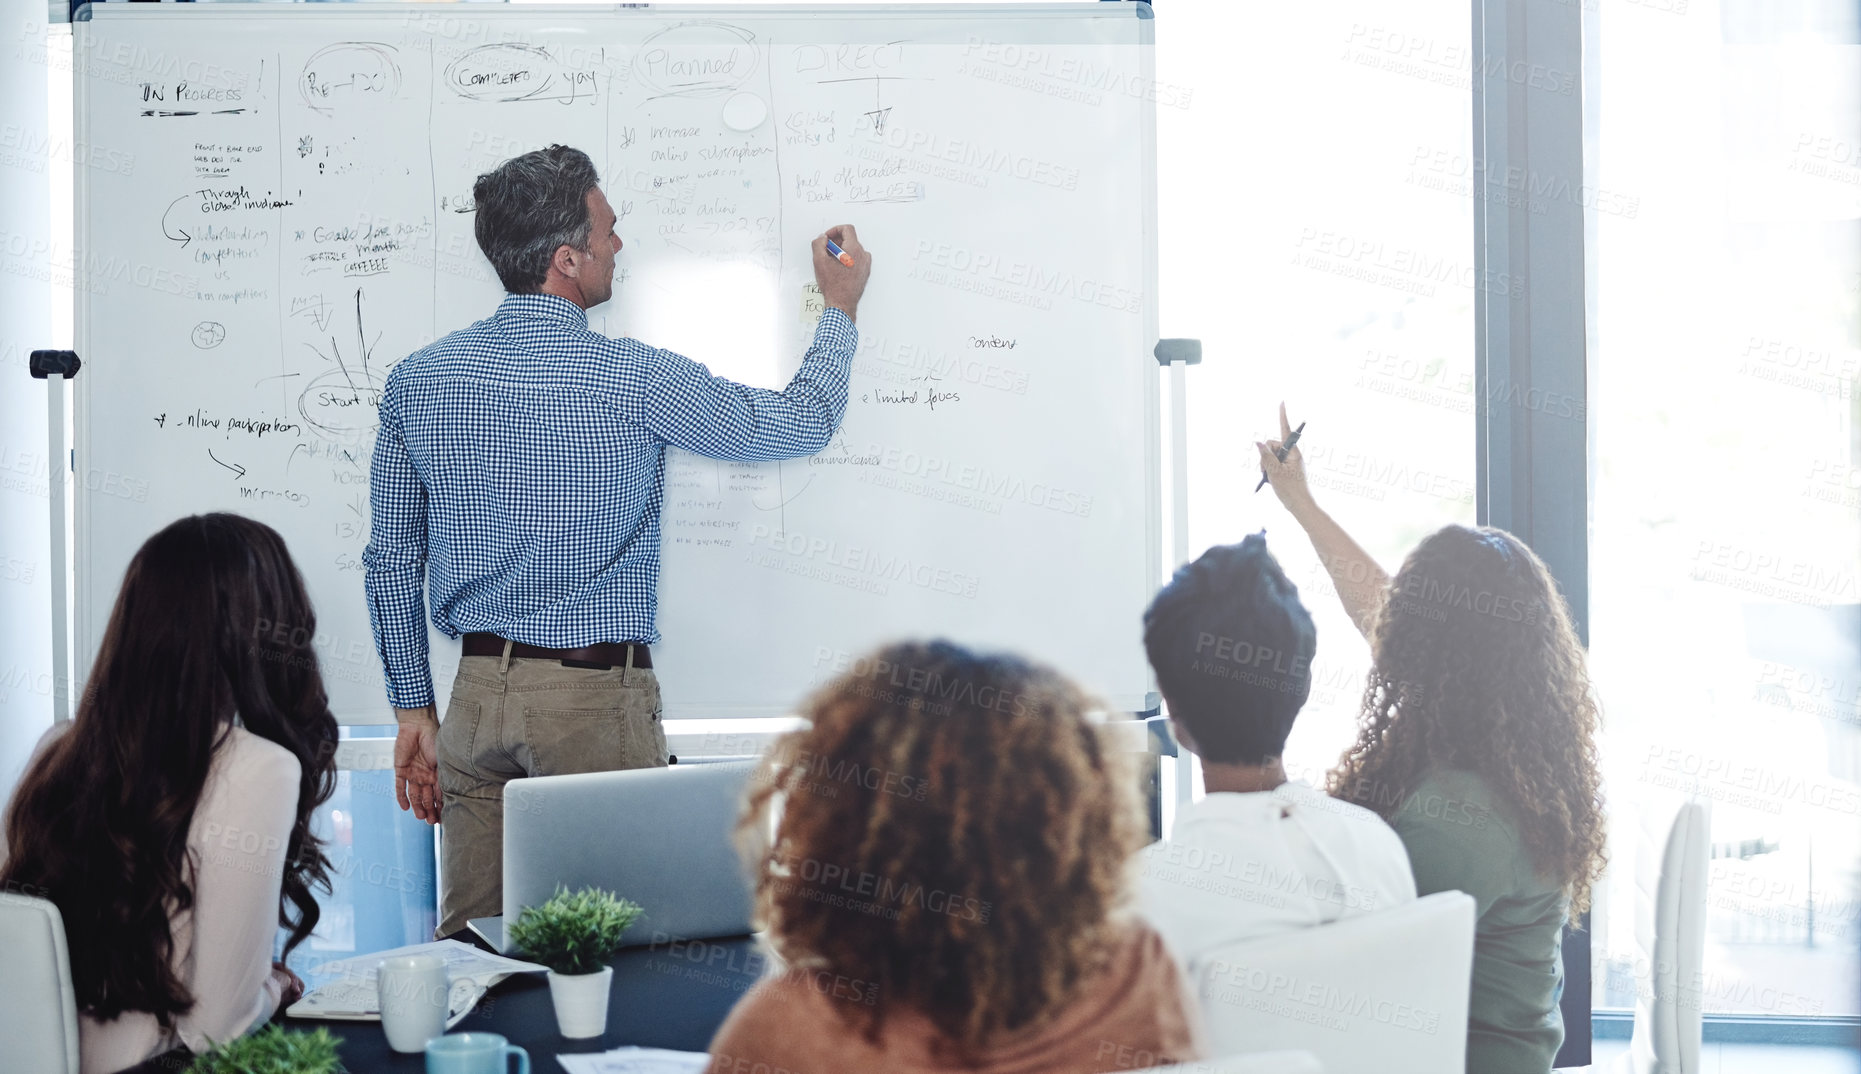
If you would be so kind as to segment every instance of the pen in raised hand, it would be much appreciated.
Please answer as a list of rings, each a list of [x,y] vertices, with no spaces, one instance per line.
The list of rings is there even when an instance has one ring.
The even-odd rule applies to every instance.
[[[1281,463],[1285,461],[1291,449],[1295,446],[1301,435],[1306,423],[1302,421],[1297,429],[1293,430],[1273,453]],[[1255,490],[1256,494],[1268,481],[1267,471],[1263,468],[1260,480]]]

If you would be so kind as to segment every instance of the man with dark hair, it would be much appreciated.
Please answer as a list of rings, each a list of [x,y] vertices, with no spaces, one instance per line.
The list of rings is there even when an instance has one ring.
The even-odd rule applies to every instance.
[[[1281,756],[1294,720],[1309,695],[1316,630],[1293,585],[1267,550],[1263,533],[1235,545],[1217,546],[1177,572],[1144,613],[1144,642],[1177,740],[1201,759],[1207,796],[1179,814],[1169,838],[1142,852],[1140,902],[1187,972],[1197,976],[1215,951],[1248,939],[1315,925],[1412,901],[1417,894],[1406,852],[1395,832],[1376,814],[1287,779]]]
[[[851,225],[833,227],[812,242],[814,272],[826,306],[803,364],[783,391],[760,390],[711,375],[705,366],[672,352],[592,332],[585,311],[610,299],[620,237],[592,161],[578,149],[555,145],[505,161],[474,184],[476,240],[509,293],[492,316],[424,347],[396,365],[383,390],[371,477],[372,528],[364,559],[371,621],[398,724],[394,778],[399,804],[430,823],[442,820],[440,936],[463,930],[470,918],[501,913],[503,789],[510,778],[665,765],[659,684],[652,669],[665,448],[669,445],[721,460],[770,460],[811,455],[828,443],[842,419],[857,336],[853,321],[872,263]],[[444,723],[436,719],[422,600],[435,627],[464,641]],[[850,267],[827,253],[829,238],[853,258]]]

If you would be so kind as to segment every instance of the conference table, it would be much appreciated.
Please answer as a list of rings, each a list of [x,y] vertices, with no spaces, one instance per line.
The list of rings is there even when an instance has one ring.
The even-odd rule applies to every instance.
[[[744,936],[622,949],[610,961],[614,968],[606,1033],[601,1037],[571,1041],[559,1035],[546,977],[541,973],[517,973],[494,986],[451,1032],[481,1031],[500,1034],[530,1052],[534,1074],[559,1074],[555,1054],[601,1051],[627,1045],[702,1052],[734,1003],[761,978],[768,960],[755,951],[753,938]],[[351,1072],[425,1071],[423,1055],[395,1053],[388,1046],[379,1023],[288,1019],[283,1022],[293,1029],[327,1028],[342,1040],[339,1050],[344,1065]]]

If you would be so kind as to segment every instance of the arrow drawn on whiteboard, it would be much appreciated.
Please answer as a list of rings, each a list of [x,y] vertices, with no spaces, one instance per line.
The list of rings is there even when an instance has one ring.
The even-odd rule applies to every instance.
[[[383,333],[368,334],[364,322],[364,291],[358,287],[354,297],[355,339],[353,352],[345,355],[345,345],[336,333],[330,333],[327,353],[315,344],[303,343],[325,363],[325,370],[314,378],[298,397],[297,408],[314,434],[332,442],[346,442],[351,436],[372,434],[384,379],[372,370],[370,358]]]
[[[874,81],[875,95],[875,110],[863,113],[872,119],[875,134],[884,135],[884,124],[892,108],[884,105],[881,91],[882,85],[881,81],[875,77]]]
[[[236,464],[229,464],[216,458],[210,448],[206,450],[210,458],[219,465],[229,470],[235,471],[234,481],[243,477],[247,471],[243,466]]]
[[[883,84],[889,81],[904,81],[927,80],[908,76],[889,76],[879,75],[817,80],[817,84],[824,85],[871,81],[875,92],[874,108],[860,113],[870,121],[875,135],[883,135],[893,107],[884,103]],[[902,42],[890,42],[880,48],[895,46]]]
[[[175,200],[165,209],[161,224],[164,237],[181,243],[184,249],[191,241],[191,235],[177,226],[173,232],[169,230],[168,217],[176,205],[191,198],[193,194],[185,194]]]

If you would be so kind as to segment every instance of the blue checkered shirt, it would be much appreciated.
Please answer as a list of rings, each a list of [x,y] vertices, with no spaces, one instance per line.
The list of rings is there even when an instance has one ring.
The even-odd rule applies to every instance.
[[[670,445],[721,460],[769,460],[810,455],[826,445],[842,420],[857,331],[842,311],[829,308],[821,319],[805,360],[784,391],[757,390],[711,374],[701,363],[630,339],[609,339],[590,330],[581,308],[554,295],[510,295],[489,319],[449,335],[401,360],[384,385],[371,473],[372,534],[363,556],[371,623],[393,707],[418,708],[433,702],[421,583],[430,590],[432,624],[450,636],[482,631],[538,646],[570,648],[605,642],[658,640],[655,622],[665,448]]]

